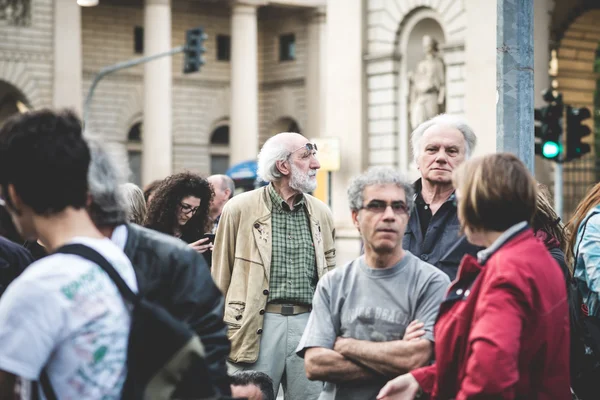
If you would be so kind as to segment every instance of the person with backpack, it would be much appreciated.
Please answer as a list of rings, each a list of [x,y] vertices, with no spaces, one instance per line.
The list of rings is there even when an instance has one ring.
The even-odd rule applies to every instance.
[[[571,344],[571,377],[572,385],[577,396],[584,400],[593,399],[600,397],[600,243],[600,182],[592,188],[579,204],[567,226],[570,233],[567,245],[567,259],[569,264],[573,266],[573,283],[571,291],[576,303],[571,312],[572,339]]]
[[[131,322],[130,309],[112,279],[95,263],[77,256],[55,252],[66,245],[79,244],[92,249],[106,259],[132,292],[137,292],[136,276],[130,261],[116,245],[98,231],[87,212],[88,190],[87,174],[90,161],[90,152],[82,133],[81,122],[71,111],[57,112],[42,110],[18,115],[7,120],[0,131],[0,194],[23,239],[40,240],[52,254],[29,266],[7,289],[0,302],[0,398],[14,398],[16,376],[32,381],[44,376],[51,391],[40,390],[40,398],[48,398],[50,392],[60,399],[119,399],[127,374],[127,353]]]
[[[226,326],[223,320],[224,299],[212,278],[208,267],[203,257],[183,242],[171,236],[131,223],[126,223],[126,208],[120,184],[124,179],[123,168],[119,168],[118,161],[109,154],[104,147],[94,141],[90,141],[91,161],[88,175],[90,198],[88,210],[93,221],[101,232],[123,250],[132,263],[136,274],[139,290],[146,298],[165,308],[171,315],[187,324],[200,338],[204,347],[209,371],[207,375],[192,378],[209,386],[214,386],[221,395],[230,395],[230,382],[227,372],[226,360],[230,350]]]

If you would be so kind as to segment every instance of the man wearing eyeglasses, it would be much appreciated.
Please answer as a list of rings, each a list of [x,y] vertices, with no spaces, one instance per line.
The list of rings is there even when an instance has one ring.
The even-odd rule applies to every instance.
[[[281,133],[267,140],[258,157],[258,175],[270,185],[233,197],[224,207],[216,234],[213,256],[212,276],[226,297],[224,320],[229,327],[231,370],[257,370],[271,376],[276,393],[281,382],[286,399],[312,400],[319,396],[322,384],[308,381],[304,372],[304,361],[294,353],[311,312],[311,303],[318,280],[335,266],[334,227],[331,212],[323,202],[307,194],[316,188],[316,172],[321,167],[316,157],[317,147],[298,133]]]
[[[319,400],[374,400],[388,378],[396,376],[427,364],[432,356],[433,328],[439,307],[450,281],[443,272],[402,249],[402,240],[414,204],[412,185],[393,169],[386,167],[375,167],[353,180],[348,190],[353,222],[362,236],[365,254],[344,267],[339,267],[319,281],[313,301],[313,311],[296,352],[305,358],[307,376],[312,380],[325,381]]]

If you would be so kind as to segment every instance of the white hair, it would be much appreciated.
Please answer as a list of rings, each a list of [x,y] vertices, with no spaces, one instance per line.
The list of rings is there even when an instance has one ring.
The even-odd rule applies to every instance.
[[[477,144],[477,138],[467,121],[463,118],[458,116],[446,114],[441,114],[420,124],[411,134],[411,144],[415,163],[420,153],[421,140],[426,130],[435,125],[449,126],[456,129],[462,133],[465,141],[465,158],[469,159]]]
[[[268,139],[264,144],[258,156],[258,163],[257,174],[260,179],[266,182],[271,182],[276,181],[283,177],[283,176],[277,167],[277,161],[286,161],[291,152],[285,139],[290,137],[292,135],[300,135],[296,133],[284,132],[276,135]]]

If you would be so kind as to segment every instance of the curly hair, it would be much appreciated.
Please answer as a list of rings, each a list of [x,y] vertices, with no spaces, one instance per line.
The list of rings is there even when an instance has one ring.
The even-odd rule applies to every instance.
[[[178,209],[179,205],[184,198],[190,196],[196,197],[201,200],[199,209],[181,229],[181,239],[189,243],[193,242],[201,238],[204,233],[204,228],[207,224],[209,207],[214,193],[211,186],[207,180],[196,174],[188,172],[184,172],[169,176],[161,182],[160,186],[155,190],[153,198],[150,203],[144,223],[145,227],[173,236],[178,226]]]

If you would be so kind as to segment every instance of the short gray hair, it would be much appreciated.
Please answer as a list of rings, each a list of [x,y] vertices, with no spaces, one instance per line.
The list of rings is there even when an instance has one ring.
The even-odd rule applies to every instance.
[[[208,178],[214,177],[218,177],[220,180],[220,190],[224,191],[229,188],[230,194],[230,198],[234,196],[235,190],[235,184],[233,180],[233,179],[226,175],[222,174],[215,174]]]
[[[143,223],[147,212],[147,209],[143,191],[136,185],[132,183],[126,183],[120,186],[120,191],[127,205],[127,221],[140,225]]]
[[[286,144],[280,135],[290,133],[280,133],[268,139],[264,144],[258,156],[258,163],[257,174],[260,179],[266,182],[275,182],[283,177],[277,166],[277,161],[286,161],[291,152]]]
[[[426,130],[435,125],[449,126],[456,129],[461,132],[465,141],[465,158],[469,159],[477,144],[477,138],[473,130],[465,119],[458,116],[447,114],[440,114],[420,124],[411,134],[411,144],[415,163],[420,153],[420,142]]]
[[[414,205],[414,189],[412,185],[400,172],[393,168],[389,167],[371,167],[365,172],[351,180],[347,193],[350,209],[354,211],[360,210],[363,206],[364,199],[363,194],[366,187],[376,185],[392,184],[404,190],[406,198],[406,203],[410,212],[412,212]]]
[[[91,158],[88,174],[88,182],[91,201],[88,211],[94,223],[98,226],[116,226],[125,223],[127,218],[125,202],[119,188],[120,185],[124,180],[123,168],[119,168],[119,164],[107,151],[101,144],[92,140],[88,141]]]

